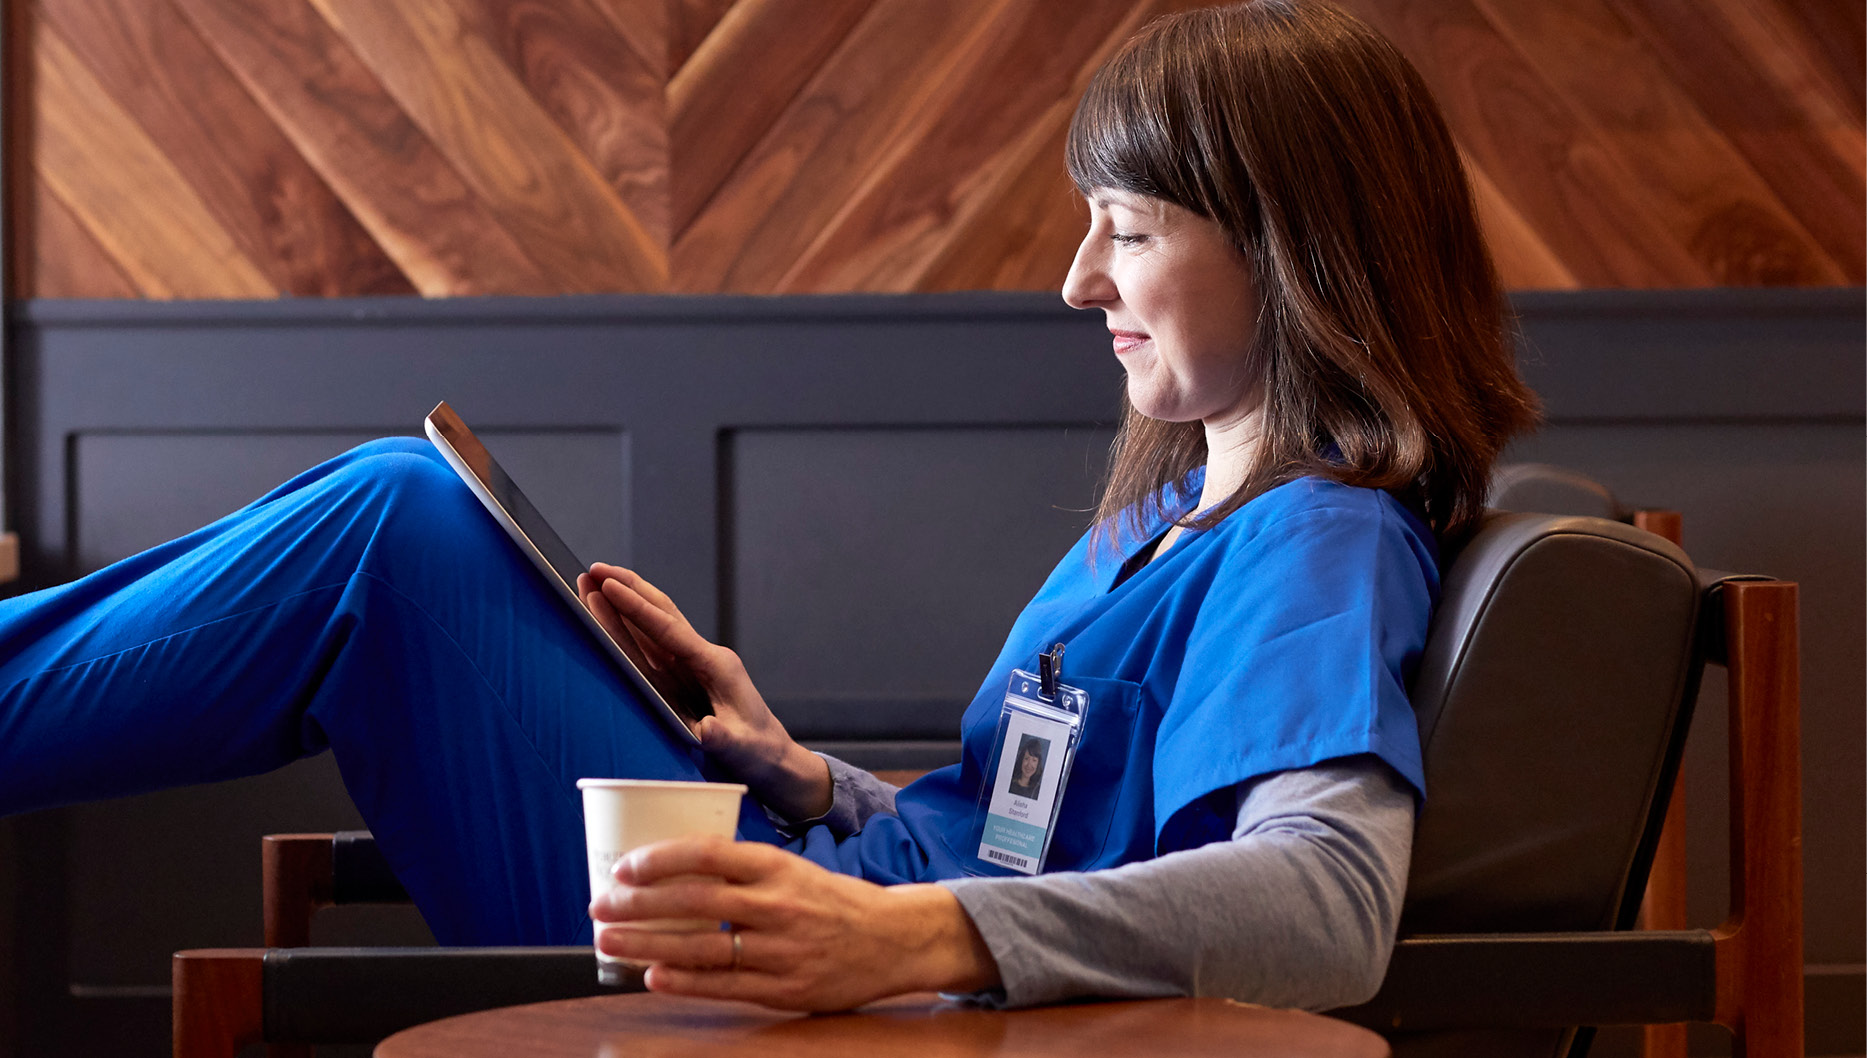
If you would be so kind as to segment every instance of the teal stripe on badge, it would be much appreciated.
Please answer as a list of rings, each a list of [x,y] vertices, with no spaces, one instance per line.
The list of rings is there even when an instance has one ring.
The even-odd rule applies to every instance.
[[[995,814],[988,814],[982,842],[1008,851],[1017,852],[1035,857],[1041,853],[1045,829]]]

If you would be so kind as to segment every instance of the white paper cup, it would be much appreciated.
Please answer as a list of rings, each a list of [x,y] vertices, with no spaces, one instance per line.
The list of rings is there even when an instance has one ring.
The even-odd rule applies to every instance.
[[[662,840],[691,835],[715,835],[731,839],[735,834],[741,800],[748,788],[742,784],[585,778],[576,782],[583,795],[588,867],[593,898],[614,886],[612,871],[617,860],[635,848]],[[622,923],[598,923],[599,930],[632,928],[665,931],[718,930],[718,921],[701,919],[664,919]],[[638,965],[597,952],[599,982],[620,986],[628,977],[623,968]]]

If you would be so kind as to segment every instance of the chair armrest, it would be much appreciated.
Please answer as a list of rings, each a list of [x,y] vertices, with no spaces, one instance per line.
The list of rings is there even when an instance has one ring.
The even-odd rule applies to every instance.
[[[315,1044],[373,1043],[402,1029],[443,1018],[496,1007],[643,990],[639,972],[618,989],[597,984],[594,954],[590,947],[422,948],[340,948],[228,949],[177,952],[173,963],[175,1055],[179,1058],[233,1058],[243,1044],[258,1041]]]
[[[1710,1021],[1714,1018],[1717,972],[1713,935],[1705,930],[1418,936],[1398,942],[1380,993],[1363,1005],[1331,1014],[1384,1032],[1466,1028],[1541,1028]]]
[[[642,989],[639,974],[618,990],[598,985],[590,948],[294,948],[178,952],[174,965],[175,1054],[189,1058],[232,1058],[242,1042],[367,1043],[427,1021],[503,1006]],[[1552,1027],[1712,1020],[1717,976],[1712,934],[1704,931],[1634,932],[1414,937],[1398,943],[1382,990],[1370,1003],[1333,1014],[1386,1033],[1464,1027]]]

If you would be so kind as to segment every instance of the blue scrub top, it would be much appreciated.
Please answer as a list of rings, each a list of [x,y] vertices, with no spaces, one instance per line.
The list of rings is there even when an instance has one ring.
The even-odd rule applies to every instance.
[[[860,833],[837,844],[822,826],[805,835],[800,852],[827,865],[883,883],[1008,872],[977,859],[977,813],[1010,670],[1037,671],[1037,656],[1058,641],[1066,644],[1062,681],[1088,691],[1090,703],[1044,871],[1098,869],[1229,838],[1235,815],[1234,787],[1259,776],[1358,754],[1375,754],[1423,793],[1418,731],[1407,693],[1439,586],[1435,539],[1420,518],[1388,493],[1306,477],[1264,492],[1209,530],[1186,532],[1173,548],[1116,585],[1122,563],[1165,531],[1201,486],[1198,472],[1183,491],[1168,493],[1167,511],[1138,533],[1120,532],[1117,555],[1090,556],[1088,535],[1076,543],[1016,621],[1001,653],[962,720],[963,761],[929,774],[899,793],[896,816],[874,816]]]

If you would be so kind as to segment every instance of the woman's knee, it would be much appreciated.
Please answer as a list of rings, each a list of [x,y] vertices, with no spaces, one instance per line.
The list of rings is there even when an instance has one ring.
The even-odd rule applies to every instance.
[[[363,443],[349,450],[340,459],[348,461],[361,461],[383,456],[418,456],[440,465],[446,464],[431,442],[422,437],[393,436],[380,438]]]
[[[350,531],[367,535],[366,550],[384,559],[394,555],[391,565],[410,576],[414,570],[470,562],[484,564],[489,552],[504,555],[511,546],[469,488],[426,440],[397,438],[373,442],[353,450],[328,484],[341,519],[350,522]]]
[[[368,494],[385,494],[430,500],[465,491],[463,484],[428,441],[418,438],[393,437],[371,441],[352,449],[339,458],[333,475],[341,485]]]
[[[281,488],[279,496],[289,504],[279,517],[297,520],[309,515],[304,531],[315,536],[331,533],[366,550],[414,550],[404,557],[416,560],[423,550],[439,546],[442,526],[474,526],[477,502],[468,488],[425,439],[389,438],[360,445]],[[349,550],[331,540],[334,551]]]

